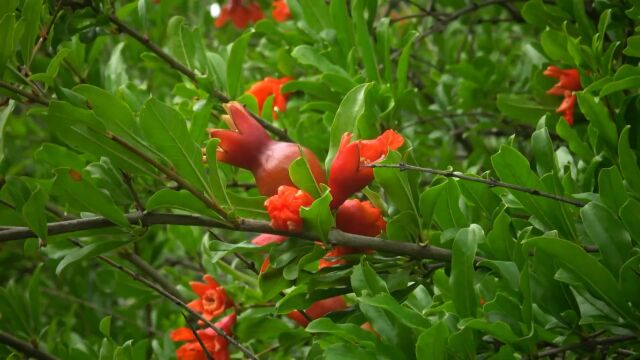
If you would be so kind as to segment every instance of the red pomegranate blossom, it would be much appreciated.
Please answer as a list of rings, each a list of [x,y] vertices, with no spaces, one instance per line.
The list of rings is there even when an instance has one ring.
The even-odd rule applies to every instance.
[[[265,201],[265,207],[271,219],[271,226],[275,229],[289,231],[301,231],[303,227],[303,222],[299,213],[300,208],[310,206],[314,201],[312,197],[307,193],[294,187],[282,185],[278,189],[278,193]]]
[[[305,312],[312,320],[314,320],[324,316],[329,313],[346,309],[347,307],[344,297],[340,295],[318,301],[312,304]],[[297,310],[287,314],[288,317],[296,322],[301,326],[306,327],[310,322]]]
[[[214,23],[217,28],[221,28],[230,20],[233,22],[236,28],[241,29],[246,28],[248,24],[256,22],[264,17],[262,10],[259,5],[252,1],[245,5],[242,0],[229,0],[229,2],[222,7],[220,14]]]
[[[580,77],[577,69],[561,69],[555,66],[548,66],[543,75],[560,80],[546,92],[551,95],[564,96],[564,99],[560,105],[556,110],[556,112],[562,115],[570,126],[572,126],[574,121],[574,116],[573,116],[576,100],[576,96],[574,92],[581,90]]]
[[[194,335],[191,329],[183,327],[173,331],[170,336],[171,340],[177,342],[188,342],[180,346],[176,351],[176,356],[178,360],[208,360],[204,350]],[[208,328],[203,330],[197,330],[198,336],[209,354],[216,360],[229,360],[228,342],[224,337],[219,335],[212,328]],[[217,327],[225,331],[228,335],[232,335],[232,329],[236,321],[236,314],[232,313],[214,324]]]
[[[275,0],[272,5],[273,6],[272,15],[273,19],[279,22],[283,22],[289,19],[291,14],[290,15],[290,10],[285,0]]]
[[[376,139],[351,142],[352,137],[352,133],[345,133],[342,137],[340,145],[331,167],[329,179],[329,185],[333,199],[331,205],[332,208],[336,208],[345,201],[348,197],[361,190],[373,180],[374,176],[372,168],[364,167],[361,165],[371,164],[382,160],[387,154],[389,149],[395,150],[401,146],[404,142],[404,138],[393,130],[387,130]]]
[[[189,303],[188,306],[195,311],[201,312],[205,319],[209,320],[223,313],[228,307],[232,305],[232,301],[228,298],[225,290],[216,282],[212,276],[208,275],[204,275],[203,278],[206,283],[196,282],[189,282],[192,289],[200,298]]]
[[[259,111],[262,115],[264,104],[269,96],[273,95],[273,119],[277,119],[277,113],[285,111],[287,102],[286,94],[282,94],[280,88],[287,82],[292,80],[288,77],[278,78],[266,77],[265,79],[254,84],[245,92],[252,95],[257,99]]]
[[[336,227],[344,232],[366,236],[377,236],[386,229],[386,223],[380,210],[372,205],[370,201],[361,201],[354,199],[348,199],[338,209],[336,213]],[[346,260],[341,258],[342,256],[356,253],[369,252],[371,250],[355,248],[344,246],[334,246],[319,263],[319,269],[332,266],[346,264]]]

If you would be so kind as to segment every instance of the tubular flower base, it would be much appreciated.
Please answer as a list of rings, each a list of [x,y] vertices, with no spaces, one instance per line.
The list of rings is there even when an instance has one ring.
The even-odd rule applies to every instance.
[[[201,312],[204,318],[209,320],[221,314],[230,306],[232,306],[232,301],[228,298],[225,290],[209,275],[204,275],[203,278],[206,283],[196,282],[189,282],[192,289],[200,298],[189,303],[188,306],[195,311]]]
[[[576,99],[574,92],[581,90],[580,77],[577,69],[568,69],[564,70],[554,66],[550,66],[544,71],[544,75],[550,77],[560,80],[546,92],[551,95],[564,96],[564,99],[560,105],[556,110],[556,112],[562,115],[570,126],[573,126],[574,118],[573,116]]]
[[[262,10],[258,4],[252,2],[247,5],[243,5],[242,0],[230,0],[227,4],[222,7],[221,12],[219,16],[214,23],[217,28],[221,28],[223,26],[230,20],[233,22],[236,28],[241,29],[246,28],[248,24],[256,22],[264,17]]]
[[[289,165],[303,154],[306,158],[314,177],[318,183],[326,183],[325,173],[316,156],[309,150],[297,144],[272,140],[263,128],[239,102],[229,102],[223,106],[228,114],[220,118],[227,123],[229,130],[223,129],[209,129],[210,137],[221,139],[216,154],[217,160],[234,166],[243,168],[251,171],[255,177],[257,187],[261,195],[270,196],[276,194],[278,187],[282,185],[293,185],[289,175]]]
[[[308,193],[291,186],[279,186],[277,194],[266,200],[264,204],[268,213],[271,218],[271,224],[274,229],[290,231],[301,231],[303,228],[303,222],[299,213],[300,208],[308,206],[312,204],[314,200]]]
[[[331,205],[332,208],[336,208],[345,201],[348,197],[361,190],[370,183],[374,179],[373,169],[361,166],[381,161],[387,154],[389,149],[395,150],[404,144],[404,138],[393,130],[387,130],[376,139],[368,140],[359,140],[351,143],[352,133],[347,133],[343,134],[339,148],[332,164],[329,179],[329,185],[333,199]]]
[[[342,295],[333,297],[317,301],[304,311],[312,320],[317,319],[324,316],[329,313],[346,309],[347,307],[346,303]],[[310,322],[298,311],[291,311],[287,316],[305,328]]]
[[[186,341],[187,343],[179,347],[176,351],[176,356],[178,360],[208,360],[204,350],[194,335],[192,330],[186,327],[182,327],[173,331],[170,336],[172,341],[181,342]],[[215,360],[226,360],[230,359],[228,348],[228,341],[223,337],[219,335],[211,328],[197,331],[198,336],[208,352]],[[232,335],[232,329],[236,321],[236,314],[232,313],[214,324],[215,326],[220,328],[225,331],[228,335]]]
[[[287,100],[285,96],[287,94],[282,94],[280,90],[285,83],[292,80],[290,77],[277,78],[267,77],[265,79],[254,84],[246,92],[246,93],[254,96],[257,100],[259,111],[262,115],[264,104],[269,96],[273,95],[273,119],[277,119],[278,112],[283,112],[286,108]]]
[[[283,22],[289,19],[291,14],[290,15],[290,10],[285,0],[275,0],[272,5],[273,7],[272,13],[272,17],[277,21],[279,22]]]

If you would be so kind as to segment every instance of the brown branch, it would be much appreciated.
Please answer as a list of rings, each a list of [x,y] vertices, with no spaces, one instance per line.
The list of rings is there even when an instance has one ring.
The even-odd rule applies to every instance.
[[[113,13],[108,16],[110,22],[116,26],[119,31],[130,36],[140,43],[167,63],[171,67],[184,75],[197,85],[197,74],[190,69],[150,40],[147,36],[140,33],[126,24]],[[279,140],[291,142],[293,141],[284,131],[268,122],[253,112],[249,112],[265,129],[276,136]],[[212,94],[219,102],[226,103],[232,100],[217,89],[211,89]]]
[[[118,255],[135,266],[143,273],[148,276],[165,290],[170,293],[177,298],[184,302],[187,300],[184,297],[169,280],[160,273],[152,266],[147,262],[134,253],[122,251]]]
[[[31,62],[41,47],[47,39],[60,12],[62,8],[62,0],[59,0],[54,10],[51,20],[48,25],[45,31],[41,33],[39,40],[33,48],[31,58],[27,67],[29,67]]]
[[[138,211],[143,212],[145,211],[144,205],[142,203],[139,197],[137,192],[134,187],[132,181],[132,176],[124,171],[121,170],[122,178],[123,176],[123,181],[128,189],[131,196],[134,201],[135,206]]]
[[[10,334],[0,330],[0,343],[3,343],[25,355],[39,360],[58,360],[60,359],[50,354],[36,348],[31,344],[18,338],[17,338]]]
[[[216,201],[207,197],[204,193],[197,189],[174,171],[166,167],[154,159],[127,142],[123,139],[109,132],[105,135],[110,139],[117,143],[130,152],[151,165],[164,174],[169,178],[174,181],[181,187],[188,191],[198,199],[224,219],[228,219],[228,214],[218,205]]]
[[[211,355],[195,329],[189,318],[186,314],[182,313],[182,317],[183,316],[188,327],[192,332],[197,341],[201,347],[205,355],[207,360],[215,360]]]
[[[569,351],[580,348],[584,350],[588,350],[598,346],[608,345],[635,340],[639,340],[636,335],[620,335],[606,338],[598,339],[587,339],[577,343],[569,344],[562,346],[545,350],[537,353],[535,358],[541,358]]]
[[[407,170],[418,171],[442,176],[450,178],[457,178],[463,180],[482,183],[491,187],[500,187],[521,192],[528,193],[532,195],[548,198],[553,200],[566,203],[578,207],[582,207],[586,205],[584,202],[531,188],[509,183],[498,181],[494,179],[487,179],[466,175],[462,173],[454,171],[434,169],[410,165],[403,163],[397,164],[375,164],[365,165],[366,167],[377,168],[391,168],[398,169],[401,171]]]
[[[221,222],[211,218],[198,215],[190,215],[163,213],[148,213],[142,214],[138,212],[125,215],[130,224],[146,226],[159,225],[176,225],[210,227],[256,233],[266,233],[289,236],[316,242],[318,237],[316,233],[308,232],[293,233],[273,229],[268,222],[264,221],[247,219],[240,219],[235,226]],[[369,248],[379,251],[391,253],[417,259],[431,259],[445,261],[450,261],[451,257],[450,250],[428,245],[422,245],[396,240],[384,240],[378,238],[346,233],[336,229],[332,229],[329,234],[328,242],[334,245],[348,246],[358,248]],[[51,236],[71,233],[79,231],[114,227],[118,226],[103,216],[56,222],[48,224],[48,235]],[[0,231],[0,243],[9,241],[25,239],[37,236],[29,227],[17,227],[8,230]],[[477,256],[477,261],[483,260]]]
[[[21,89],[14,85],[0,80],[0,88],[3,88],[19,95],[30,100],[31,102],[40,104],[45,106],[49,106],[49,101],[46,99]]]

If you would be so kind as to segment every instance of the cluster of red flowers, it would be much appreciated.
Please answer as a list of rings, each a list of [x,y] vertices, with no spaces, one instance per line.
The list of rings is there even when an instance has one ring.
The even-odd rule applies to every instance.
[[[217,28],[224,26],[228,21],[232,21],[236,28],[243,29],[248,25],[256,22],[264,17],[263,10],[256,2],[239,0],[229,0],[222,8],[220,14],[217,18],[214,23]],[[290,10],[285,0],[274,0],[272,4],[272,15],[273,19],[279,22],[286,21],[290,16]]]
[[[572,126],[574,121],[573,113],[576,101],[576,96],[574,92],[581,89],[580,78],[579,73],[577,69],[561,69],[555,66],[550,66],[544,71],[544,75],[550,77],[558,79],[558,82],[546,92],[551,95],[562,96],[565,98],[556,110],[557,113],[562,114],[569,125]]]
[[[188,304],[190,308],[202,314],[205,319],[210,320],[222,314],[228,309],[233,307],[233,303],[227,295],[225,290],[209,275],[205,275],[203,278],[205,282],[190,282],[191,289],[200,297]],[[178,342],[188,342],[178,348],[176,352],[176,356],[178,360],[206,360],[207,358],[205,351],[198,341],[192,329],[186,327],[182,327],[173,331],[170,336],[171,340]],[[224,360],[229,359],[228,342],[225,338],[219,335],[211,328],[206,328],[195,331],[209,354],[216,360]],[[232,335],[232,329],[236,321],[236,313],[234,312],[218,320],[214,325],[219,328],[225,331],[228,335]]]

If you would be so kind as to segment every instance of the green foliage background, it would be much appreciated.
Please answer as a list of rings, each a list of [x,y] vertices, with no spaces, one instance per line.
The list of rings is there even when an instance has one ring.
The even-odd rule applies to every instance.
[[[0,232],[28,226],[40,237],[0,243],[0,329],[63,359],[105,359],[172,358],[176,347],[167,334],[185,323],[179,308],[121,272],[103,265],[96,257],[101,254],[134,269],[125,258],[134,254],[166,277],[187,298],[193,298],[187,283],[206,273],[216,276],[240,308],[234,336],[262,358],[407,359],[550,357],[565,353],[569,358],[631,356],[640,354],[640,169],[638,165],[640,97],[640,35],[636,35],[640,14],[638,1],[570,0],[542,1],[461,0],[443,1],[288,0],[293,19],[279,24],[268,17],[242,32],[231,26],[215,29],[206,4],[199,1],[3,0],[0,5]],[[258,277],[232,254],[239,253],[260,267],[265,250],[249,245],[252,234],[236,231],[170,225],[130,226],[124,214],[137,212],[128,181],[147,210],[221,217],[144,161],[113,142],[107,135],[115,134],[176,173],[238,217],[268,219],[249,173],[211,160],[203,165],[201,147],[214,154],[216,142],[207,140],[206,127],[221,127],[221,96],[239,100],[257,112],[255,100],[243,92],[265,76],[295,78],[282,89],[290,94],[287,108],[273,124],[330,164],[344,131],[366,140],[392,128],[404,135],[407,145],[387,157],[385,164],[403,163],[471,174],[573,199],[578,205],[480,183],[391,168],[375,168],[376,181],[362,195],[384,209],[388,240],[432,245],[452,251],[451,263],[382,253],[349,256],[352,264],[315,271],[324,251],[316,243],[294,239],[268,249],[272,269]],[[541,74],[548,65],[579,69],[583,90],[579,92],[573,128],[554,112],[561,99],[545,93],[556,81]],[[296,326],[283,315],[320,299],[345,293],[350,308],[311,323],[305,330]],[[47,225],[66,217],[104,216],[118,226],[47,237]],[[114,17],[149,40],[194,74],[185,76],[114,22]],[[325,200],[309,216],[322,218],[313,230],[325,235],[333,223]],[[22,358],[0,343],[0,357]],[[369,320],[379,337],[358,327]],[[67,240],[70,236],[86,246],[80,250]],[[243,357],[232,345],[233,358]],[[262,116],[271,120],[270,108]]]

